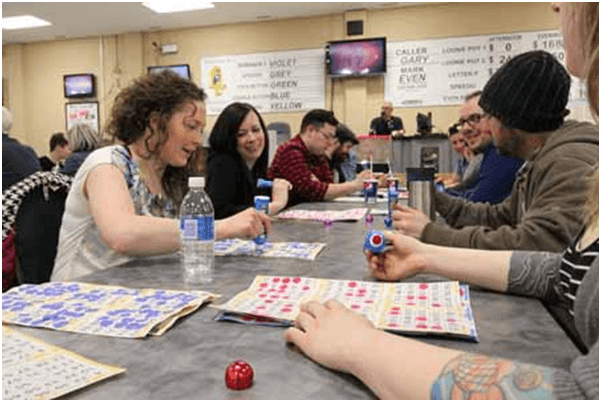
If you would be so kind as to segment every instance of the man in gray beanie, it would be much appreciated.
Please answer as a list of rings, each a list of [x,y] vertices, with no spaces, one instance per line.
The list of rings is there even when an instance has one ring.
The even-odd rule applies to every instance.
[[[473,203],[442,193],[435,193],[436,209],[449,225],[430,222],[427,216],[415,209],[399,206],[393,215],[395,228],[402,233],[416,237],[427,243],[449,246],[496,250],[516,250],[563,251],[583,227],[585,215],[583,206],[586,198],[588,176],[598,162],[599,148],[598,127],[588,123],[563,120],[569,112],[566,108],[571,78],[565,69],[551,54],[541,51],[533,51],[516,56],[500,68],[490,79],[483,90],[479,103],[485,114],[478,124],[480,129],[489,129],[499,152],[509,156],[522,158],[526,161],[520,170],[509,197],[499,204]]]

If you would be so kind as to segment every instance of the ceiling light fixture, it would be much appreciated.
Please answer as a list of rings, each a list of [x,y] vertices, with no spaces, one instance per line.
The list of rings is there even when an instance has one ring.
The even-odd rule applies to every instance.
[[[214,8],[214,4],[212,2],[184,1],[177,2],[177,1],[155,1],[151,2],[142,2],[142,5],[150,9],[155,12],[160,13],[168,13],[188,11]]]
[[[39,27],[43,26],[52,25],[50,22],[40,19],[31,15],[24,15],[18,16],[8,17],[2,18],[2,30],[10,30]]]

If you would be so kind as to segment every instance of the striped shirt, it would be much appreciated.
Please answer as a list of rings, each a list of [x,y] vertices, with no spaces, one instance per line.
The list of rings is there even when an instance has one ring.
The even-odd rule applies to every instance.
[[[590,266],[594,260],[599,254],[599,240],[598,239],[585,249],[580,251],[576,250],[576,245],[579,241],[578,240],[567,248],[563,254],[560,269],[560,280],[559,285],[563,290],[567,300],[569,313],[574,316],[574,303],[578,289],[581,283],[582,279],[588,271]],[[578,236],[578,239],[582,236]]]

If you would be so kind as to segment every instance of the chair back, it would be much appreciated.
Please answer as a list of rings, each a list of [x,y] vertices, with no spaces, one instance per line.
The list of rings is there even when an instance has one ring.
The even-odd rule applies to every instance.
[[[291,136],[291,129],[289,124],[285,122],[272,122],[265,128],[268,130],[275,130],[277,134],[276,135],[277,140],[276,141],[278,146],[285,142],[289,140]]]
[[[16,256],[16,275],[19,283],[40,283],[49,281],[57,251],[59,232],[65,207],[65,203],[72,180],[70,176],[54,172],[37,172],[22,180],[3,192],[3,242],[13,229],[15,234]]]

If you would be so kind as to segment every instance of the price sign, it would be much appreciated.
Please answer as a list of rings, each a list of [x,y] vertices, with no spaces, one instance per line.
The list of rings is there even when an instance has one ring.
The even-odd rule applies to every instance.
[[[387,75],[385,81],[385,97],[391,100],[396,107],[450,105],[462,103],[466,94],[483,88],[487,81],[502,65],[521,53],[533,50],[544,50],[554,55],[560,63],[565,64],[565,52],[561,33],[555,30],[449,38],[419,41],[389,42],[387,46]],[[579,106],[586,103],[586,91],[584,85],[573,77],[570,94],[569,106]]]

